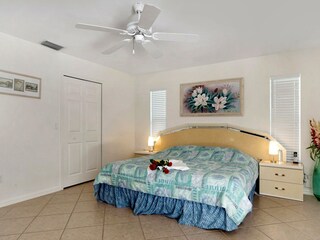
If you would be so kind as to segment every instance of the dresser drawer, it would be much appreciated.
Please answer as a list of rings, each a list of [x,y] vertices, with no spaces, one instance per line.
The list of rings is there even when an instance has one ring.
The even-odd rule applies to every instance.
[[[303,185],[282,182],[278,182],[260,179],[260,193],[263,194],[271,196],[281,197],[296,200],[303,201]]]
[[[294,169],[282,168],[272,167],[260,166],[260,179],[268,180],[285,182],[290,183],[302,184],[303,182],[303,171]]]

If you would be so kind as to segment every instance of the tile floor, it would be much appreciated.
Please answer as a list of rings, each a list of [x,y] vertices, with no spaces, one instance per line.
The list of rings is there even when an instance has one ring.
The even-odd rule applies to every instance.
[[[6,207],[0,209],[0,240],[119,240],[143,240],[147,239],[168,240],[243,240],[293,240],[297,239],[312,240],[320,239],[320,203],[312,196],[305,196],[305,202],[300,202],[268,197],[255,196],[253,212],[248,215],[237,231],[227,232],[216,230],[204,230],[193,227],[179,225],[175,220],[156,215],[148,216],[133,216],[131,209],[118,209],[106,204],[98,203],[93,196],[92,182],[84,184],[69,188],[59,192]]]

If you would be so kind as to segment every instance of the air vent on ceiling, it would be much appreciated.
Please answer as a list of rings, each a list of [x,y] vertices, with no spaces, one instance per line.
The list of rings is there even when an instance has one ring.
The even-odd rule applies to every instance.
[[[41,45],[48,47],[57,51],[61,50],[63,47],[54,43],[53,43],[49,41],[45,41],[41,42]]]

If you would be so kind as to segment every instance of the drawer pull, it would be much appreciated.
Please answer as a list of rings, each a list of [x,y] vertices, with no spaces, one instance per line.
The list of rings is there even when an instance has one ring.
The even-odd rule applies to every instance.
[[[276,173],[275,172],[275,176],[280,176],[285,177],[285,174],[278,175],[280,174]]]
[[[280,190],[284,191],[285,189],[286,188],[281,188],[275,187],[276,190]]]

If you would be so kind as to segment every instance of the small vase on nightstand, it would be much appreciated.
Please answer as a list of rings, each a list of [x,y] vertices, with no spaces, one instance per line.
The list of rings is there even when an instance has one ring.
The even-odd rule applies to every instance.
[[[318,200],[319,202],[320,200],[320,165],[319,161],[320,163],[320,159],[319,157],[315,159],[315,164],[313,174],[313,191],[314,195]]]

